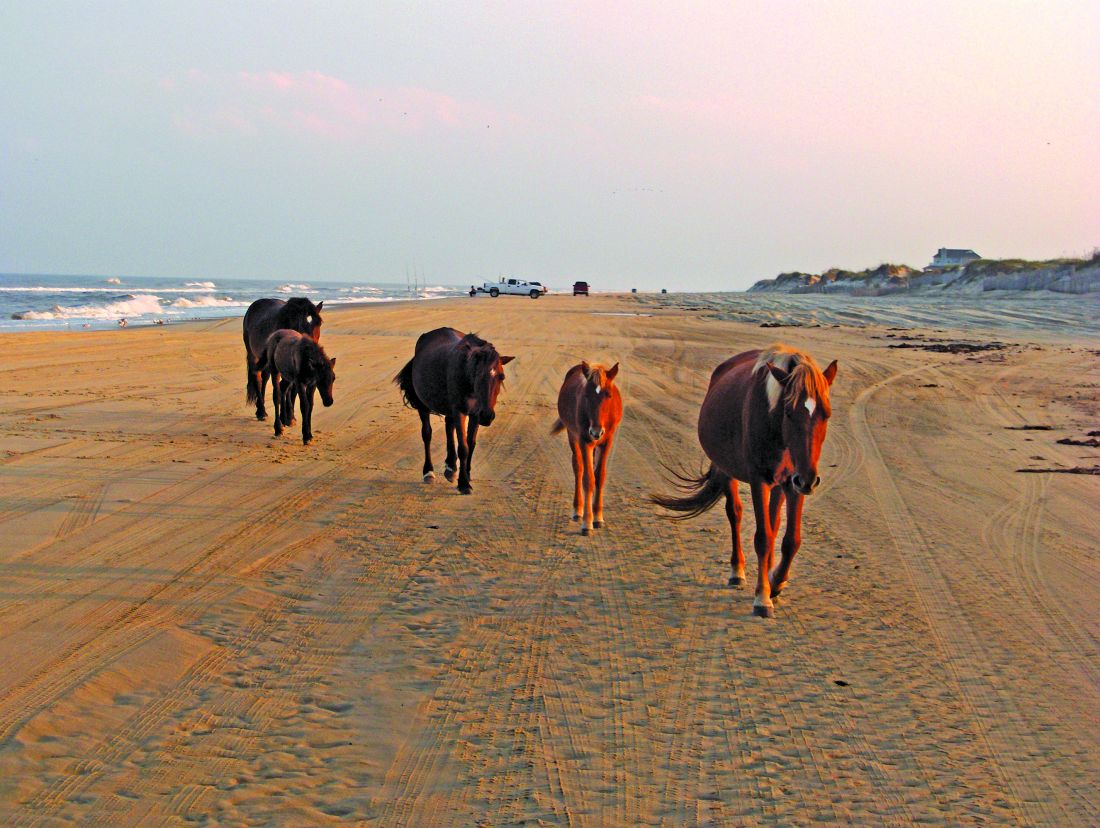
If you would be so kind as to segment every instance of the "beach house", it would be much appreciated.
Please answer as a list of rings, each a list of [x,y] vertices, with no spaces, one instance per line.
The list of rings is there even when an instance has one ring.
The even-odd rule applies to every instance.
[[[926,269],[933,269],[959,267],[982,257],[974,251],[969,249],[960,249],[940,248],[935,255],[931,263]]]

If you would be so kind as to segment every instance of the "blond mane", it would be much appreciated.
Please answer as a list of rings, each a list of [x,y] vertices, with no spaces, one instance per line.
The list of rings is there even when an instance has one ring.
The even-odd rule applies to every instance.
[[[772,364],[790,374],[790,380],[786,385],[786,390],[768,371],[766,382],[766,391],[770,410],[774,410],[778,404],[782,394],[784,403],[791,410],[799,404],[800,399],[812,399],[828,408],[829,404],[829,385],[822,372],[811,356],[780,343],[776,343],[762,350],[758,356],[753,368],[753,375],[763,371],[767,372],[767,365]]]

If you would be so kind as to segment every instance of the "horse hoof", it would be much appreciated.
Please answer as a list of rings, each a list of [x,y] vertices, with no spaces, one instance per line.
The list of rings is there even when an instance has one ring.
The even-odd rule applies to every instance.
[[[580,520],[582,516],[578,513],[579,514],[573,514],[571,518],[572,521],[576,522]]]
[[[423,482],[428,483],[434,481],[435,475],[433,471],[429,471],[423,475]]]
[[[591,530],[587,527],[582,527],[581,529],[581,533],[584,537],[590,535]]]
[[[263,413],[257,412],[255,416],[258,421],[261,421],[266,420],[267,414],[266,416],[266,412]]]
[[[449,468],[445,468],[444,477],[449,482],[453,482],[455,478],[456,470],[448,467]]]
[[[774,609],[772,606],[760,605],[753,605],[753,614],[755,617],[768,618],[772,618],[774,615]]]
[[[733,575],[728,580],[728,586],[739,586],[743,584],[745,580],[743,576]]]
[[[602,521],[596,520],[598,521],[594,521],[593,526],[595,529],[599,529],[604,527],[605,525],[604,521]]]
[[[464,495],[468,495],[472,494],[472,487],[467,486],[463,487],[460,486],[458,490],[460,494]]]

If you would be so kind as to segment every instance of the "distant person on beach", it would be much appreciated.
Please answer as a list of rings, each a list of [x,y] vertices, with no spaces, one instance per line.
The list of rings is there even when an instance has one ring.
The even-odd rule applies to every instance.
[[[119,327],[123,327],[123,328],[127,326],[127,320],[124,318],[120,318],[118,322]]]

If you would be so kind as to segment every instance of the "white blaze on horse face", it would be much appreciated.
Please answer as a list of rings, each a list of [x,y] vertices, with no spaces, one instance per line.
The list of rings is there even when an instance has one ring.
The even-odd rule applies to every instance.
[[[601,386],[597,385],[596,384],[594,391],[595,394],[598,395],[600,394],[602,390]]]
[[[805,402],[805,406],[811,416],[812,416],[815,410],[816,406],[816,400],[811,397],[807,397]]]
[[[495,368],[490,370],[489,375],[491,377],[495,377],[497,373],[496,369]]]

